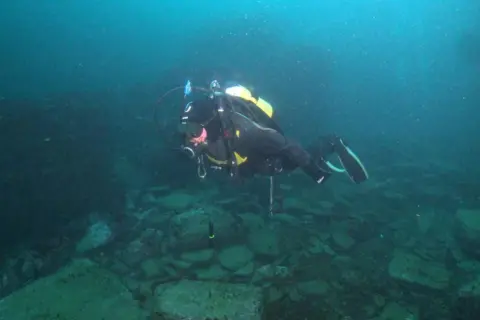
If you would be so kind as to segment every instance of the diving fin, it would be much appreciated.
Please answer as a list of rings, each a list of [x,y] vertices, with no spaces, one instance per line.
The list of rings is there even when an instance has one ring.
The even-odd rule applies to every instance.
[[[349,147],[345,145],[342,139],[336,136],[334,144],[334,150],[338,157],[343,167],[350,178],[354,182],[358,184],[365,181],[369,178],[368,174],[364,166],[358,157]]]

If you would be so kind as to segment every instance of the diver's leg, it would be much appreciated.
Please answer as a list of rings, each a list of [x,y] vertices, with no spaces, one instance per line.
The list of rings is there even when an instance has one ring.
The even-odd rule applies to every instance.
[[[294,163],[299,167],[309,176],[317,183],[321,183],[325,182],[328,177],[330,177],[331,173],[328,167],[319,165],[319,164],[311,154],[298,144],[292,141],[288,140],[286,147],[282,150],[282,154],[287,157],[290,163]]]
[[[299,166],[304,172],[318,183],[322,183],[329,177],[331,173],[317,165],[315,159],[305,149],[295,142],[287,138],[275,130],[257,130],[252,138],[252,144],[258,152],[266,157],[278,157],[282,158],[282,165],[289,171]]]
[[[348,146],[343,139],[335,135],[329,135],[317,139],[316,144],[309,149],[319,166],[331,171],[342,172],[346,171],[352,181],[356,183],[360,183],[368,179],[368,174],[365,168],[359,158]],[[325,159],[334,152],[338,157],[343,169],[337,168]]]

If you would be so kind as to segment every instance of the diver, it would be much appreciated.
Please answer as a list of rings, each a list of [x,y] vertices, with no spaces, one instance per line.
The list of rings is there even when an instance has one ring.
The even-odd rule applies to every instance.
[[[291,172],[299,168],[318,184],[324,183],[334,172],[347,173],[353,182],[360,183],[368,179],[368,174],[360,160],[348,146],[343,139],[335,135],[330,135],[319,139],[308,151],[294,141],[285,136],[282,130],[273,119],[273,108],[269,103],[260,97],[254,96],[247,88],[235,84],[222,89],[215,79],[210,85],[210,89],[196,88],[202,94],[197,98],[186,102],[180,121],[179,130],[182,142],[181,149],[197,162],[198,176],[203,178],[207,175],[207,166],[215,169],[226,170],[232,177],[247,178],[256,175],[264,175],[272,177],[278,174]],[[343,168],[339,168],[328,161],[327,157],[333,154],[337,155]],[[192,93],[191,83],[187,82],[185,89],[185,99]],[[211,165],[206,164],[205,158]]]

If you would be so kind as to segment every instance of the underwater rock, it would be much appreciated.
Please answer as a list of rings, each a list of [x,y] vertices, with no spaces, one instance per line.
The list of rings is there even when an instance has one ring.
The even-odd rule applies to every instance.
[[[319,279],[310,281],[302,282],[301,282],[297,284],[297,289],[300,294],[305,295],[312,295],[319,296],[327,294],[330,288],[329,284],[322,280]]]
[[[334,208],[335,204],[331,202],[327,201],[318,201],[317,203],[322,209],[327,210],[332,210]]]
[[[139,238],[135,240],[131,241],[123,251],[119,251],[117,254],[121,261],[127,265],[128,266],[132,266],[140,262],[140,261],[146,257],[144,250],[143,251],[144,245]]]
[[[461,286],[458,292],[459,297],[480,297],[480,275],[477,275],[474,279],[468,282]]]
[[[391,302],[386,305],[378,319],[379,320],[415,320],[419,318],[414,314],[414,313],[403,307],[397,303],[393,302]]]
[[[456,214],[455,219],[454,234],[457,241],[460,247],[464,253],[472,256],[476,258],[480,258],[480,210],[459,209]]]
[[[251,232],[248,236],[248,244],[250,249],[256,254],[261,255],[272,256],[276,256],[280,254],[280,249],[279,238],[277,233],[269,229],[263,228],[265,229],[258,230]]]
[[[164,234],[162,231],[151,228],[148,228],[142,232],[139,238],[133,240],[127,245],[125,249],[120,250],[116,253],[119,260],[120,260],[127,266],[131,267],[138,263],[142,260],[150,256],[157,255],[160,251],[164,254],[167,253],[163,249],[165,243],[164,238]]]
[[[272,219],[274,220],[278,220],[279,221],[284,222],[293,226],[297,226],[302,224],[301,220],[296,217],[295,217],[292,215],[279,213],[274,215],[273,215]]]
[[[175,192],[161,198],[158,198],[157,202],[167,209],[176,210],[186,210],[198,201],[198,198],[189,194],[177,192]]]
[[[375,294],[373,297],[374,302],[376,306],[380,308],[384,307],[386,302],[385,297],[379,294]]]
[[[291,276],[291,272],[289,268],[285,266],[275,266],[271,264],[269,264],[261,267],[255,270],[255,272],[253,276],[252,283],[255,283],[268,280],[280,279],[284,279],[290,276]]]
[[[310,206],[306,203],[300,199],[296,197],[286,197],[283,201],[283,208],[287,211],[291,209],[308,209]]]
[[[182,270],[188,269],[192,267],[193,263],[189,261],[179,260],[169,258],[167,259],[161,259],[167,263],[170,263],[174,268],[179,269],[184,269]]]
[[[236,246],[228,248],[221,251],[218,256],[220,262],[223,267],[227,269],[232,271],[236,271],[243,267],[250,262],[253,258],[253,253],[245,246]]]
[[[253,261],[251,261],[244,266],[237,270],[234,274],[234,275],[242,277],[247,277],[252,275],[254,271],[255,265]]]
[[[296,302],[302,301],[305,298],[297,291],[299,290],[295,287],[292,287],[288,292],[289,298],[291,301]]]
[[[397,249],[394,251],[394,255],[389,265],[389,273],[392,278],[407,283],[438,290],[445,289],[449,286],[450,274],[446,269],[444,265],[438,262],[425,260],[417,256]]]
[[[74,261],[54,274],[35,281],[0,301],[0,319],[16,320],[33,319],[93,319],[116,320],[144,320],[146,316],[143,310],[138,307],[138,302],[133,299],[131,293],[116,275],[100,267],[91,261],[86,259]]]
[[[416,219],[419,232],[422,234],[427,234],[433,226],[435,218],[435,212],[433,208],[429,208],[431,209],[423,210],[425,211],[417,214],[417,219]]]
[[[218,280],[223,279],[229,276],[229,272],[221,267],[220,265],[216,264],[207,268],[199,269],[198,268],[195,272],[198,280]]]
[[[9,280],[8,282],[8,277],[6,273],[2,273],[4,274],[0,274],[0,290],[2,290],[8,286]]]
[[[146,279],[150,279],[156,277],[157,277],[163,273],[163,264],[161,260],[159,259],[149,259],[142,262],[141,265],[142,272]]]
[[[306,213],[316,215],[320,215],[322,214],[324,210],[317,208],[319,207],[314,207],[308,202],[297,197],[288,197],[283,200],[283,210],[284,212],[295,213],[295,214],[299,212],[304,213]]]
[[[186,211],[176,215],[171,219],[170,228],[171,232],[169,245],[172,249],[181,251],[190,250],[195,250],[208,248],[210,240],[209,237],[210,229],[212,226],[215,236],[214,241],[227,245],[235,240],[239,233],[238,229],[235,229],[236,221],[231,214],[216,207],[207,207],[199,209]]]
[[[336,233],[332,233],[332,237],[336,245],[341,248],[345,250],[349,249],[351,247],[355,244],[355,240],[346,233],[344,232],[334,232]]]
[[[319,254],[324,252],[324,245],[321,240],[316,237],[314,237],[312,236],[309,240],[310,247],[308,248],[308,252],[312,254]]]
[[[77,252],[85,252],[90,250],[95,249],[106,244],[111,240],[112,236],[112,232],[108,224],[104,221],[98,221],[90,226],[87,231],[83,238],[77,243],[76,248]]]
[[[202,263],[207,262],[213,258],[214,254],[214,250],[212,249],[202,249],[204,250],[199,250],[195,251],[185,252],[181,254],[181,259],[192,263]]]
[[[154,310],[156,314],[163,316],[163,318],[171,320],[200,319],[257,320],[263,319],[263,297],[261,289],[254,286],[243,284],[233,284],[203,281],[192,281],[184,280],[177,283],[160,288],[156,292],[157,295]]]
[[[267,293],[266,291],[267,297],[267,302],[270,303],[274,302],[279,300],[285,296],[285,294],[284,290],[280,290],[280,289],[274,286],[270,286],[268,289]]]
[[[259,229],[262,229],[265,225],[265,220],[260,215],[251,213],[245,213],[238,216],[243,220],[243,224],[247,229],[251,231]]]
[[[466,260],[461,260],[457,263],[457,267],[463,271],[461,272],[470,273],[476,273],[480,274],[480,261],[470,260],[468,260],[464,259]]]

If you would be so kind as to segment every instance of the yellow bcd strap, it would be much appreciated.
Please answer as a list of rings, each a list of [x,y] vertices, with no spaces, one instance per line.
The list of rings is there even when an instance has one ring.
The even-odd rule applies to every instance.
[[[248,158],[247,157],[243,157],[236,152],[234,152],[234,154],[237,166],[238,165],[240,165],[247,161]],[[227,165],[227,161],[225,160],[220,160],[216,159],[211,156],[207,154],[207,158],[212,162],[215,164],[220,165]]]
[[[248,157],[243,157],[239,154],[236,152],[234,152],[235,160],[237,165],[240,165],[244,163],[248,160]],[[220,160],[216,159],[211,156],[207,154],[207,158],[212,162],[218,165],[226,165],[228,161],[224,160]],[[236,136],[239,137],[240,135],[240,131],[238,130],[236,130]]]

